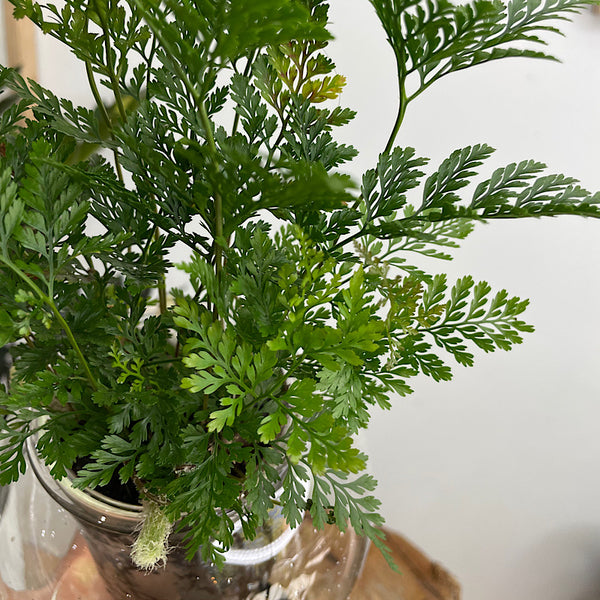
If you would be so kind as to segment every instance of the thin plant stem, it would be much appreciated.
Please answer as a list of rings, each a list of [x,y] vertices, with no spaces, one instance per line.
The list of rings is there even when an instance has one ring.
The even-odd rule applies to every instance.
[[[243,77],[248,77],[251,71],[256,55],[258,51],[254,51],[249,57],[243,73]],[[232,131],[231,135],[233,136],[237,131],[239,124],[240,118],[240,114],[236,111],[232,127]]]
[[[201,121],[205,130],[205,134],[213,165],[217,168],[218,164],[217,157],[218,153],[210,121],[203,98],[195,85],[191,81],[187,72],[177,60],[173,60],[172,66],[175,73],[181,80],[199,112]],[[222,197],[218,189],[214,194],[214,262],[217,281],[221,279],[223,250],[221,243],[223,236],[223,210]],[[142,0],[132,0],[138,8],[145,16],[146,22],[164,49],[172,55],[176,55],[170,41],[164,36],[157,18],[151,14]],[[215,307],[214,312],[215,319],[217,316]]]
[[[408,103],[405,86],[405,78],[402,73],[403,69],[399,61],[398,72],[399,70],[399,105],[396,119],[391,133],[384,151],[386,154],[391,151],[405,116]]]
[[[86,68],[86,73],[89,85],[97,105],[108,129],[112,137],[113,134],[113,124],[99,92],[94,76],[92,66],[88,60],[85,64]],[[116,171],[120,181],[123,182],[123,175],[117,151],[113,150]]]
[[[223,212],[222,197],[218,190],[214,192],[214,203],[215,209],[214,220],[215,224],[214,231],[214,256],[215,272],[218,282],[221,278],[223,265],[223,249],[221,245],[223,238]],[[208,146],[211,152],[213,165],[218,167],[217,156],[217,149],[213,134],[211,124],[203,101],[200,105],[200,117],[206,132]],[[216,304],[213,311],[215,319],[218,317]]]
[[[401,56],[397,52],[396,57],[397,61],[398,77],[399,103],[396,119],[387,143],[384,150],[386,154],[391,152],[405,116],[407,107],[409,102],[412,98],[407,97],[405,83],[406,77],[404,63]],[[338,242],[330,249],[333,250],[340,248],[366,234],[366,227],[364,226],[359,230],[345,239]],[[360,195],[353,204],[352,208],[357,209],[362,199],[362,195]],[[366,216],[368,221],[369,215]]]
[[[0,260],[17,275],[29,285],[29,286],[42,301],[49,306],[49,307],[64,331],[71,346],[75,352],[93,389],[97,390],[99,387],[87,361],[72,332],[68,324],[58,309],[52,298],[47,295],[20,269],[11,261],[0,256]]]
[[[98,6],[95,1],[98,17],[100,21],[103,34],[106,59],[106,64],[112,89],[120,116],[123,122],[126,120],[126,114],[119,84],[116,77],[116,70],[112,55],[112,51],[110,44],[109,28],[103,16],[103,11]]]

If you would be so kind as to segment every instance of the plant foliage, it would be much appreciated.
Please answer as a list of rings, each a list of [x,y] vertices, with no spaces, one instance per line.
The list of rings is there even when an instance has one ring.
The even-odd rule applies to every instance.
[[[415,253],[443,259],[482,220],[574,214],[598,217],[600,196],[585,192],[572,178],[546,173],[544,164],[530,160],[495,169],[487,179],[479,174],[494,152],[485,143],[457,149],[434,170],[414,149],[394,145],[407,105],[442,76],[501,57],[549,57],[537,48],[559,20],[585,5],[580,0],[477,0],[459,7],[446,0],[371,0],[397,58],[400,110],[387,147],[357,185],[339,170],[357,154],[353,147],[337,142],[333,133],[355,116],[337,103],[345,81],[326,54],[328,6],[324,0],[67,0],[62,7],[30,0],[11,0],[18,17],[26,16],[69,48],[84,65],[97,110],[78,107],[9,68],[0,69],[0,84],[20,98],[0,115],[0,344],[11,343],[16,365],[9,392],[0,391],[0,484],[11,483],[25,470],[24,441],[37,434],[37,448],[57,479],[74,471],[76,486],[97,487],[116,479],[136,484],[139,494],[186,532],[189,552],[217,562],[230,543],[236,514],[250,537],[267,517],[280,482],[284,515],[295,526],[308,508],[317,527],[334,520],[342,530],[349,524],[386,551],[373,478],[365,472],[367,457],[354,446],[354,435],[368,424],[373,407],[389,408],[392,396],[410,394],[410,379],[422,373],[439,381],[451,379],[449,360],[471,366],[475,351],[509,350],[531,327],[521,319],[528,302],[465,276],[455,282],[424,272],[409,260]],[[182,290],[167,281],[176,267],[187,278]],[[175,249],[189,257],[183,264],[172,264]],[[313,482],[310,502],[304,499],[307,480]],[[100,88],[113,97],[105,105]]]

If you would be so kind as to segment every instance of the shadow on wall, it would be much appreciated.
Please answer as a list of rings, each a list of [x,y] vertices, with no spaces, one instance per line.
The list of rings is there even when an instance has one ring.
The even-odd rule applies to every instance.
[[[589,526],[582,525],[550,534],[516,558],[519,564],[516,568],[516,581],[531,581],[531,589],[521,596],[539,600],[600,600],[600,526],[594,524]],[[522,572],[523,578],[517,574]]]

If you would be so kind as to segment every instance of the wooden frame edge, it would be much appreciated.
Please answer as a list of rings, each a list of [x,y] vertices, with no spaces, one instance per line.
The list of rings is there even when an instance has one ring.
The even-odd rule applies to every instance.
[[[12,7],[7,0],[0,0],[2,4],[7,62],[7,66],[19,68],[20,73],[26,78],[36,79],[38,70],[36,47],[35,28],[32,22],[27,19],[16,20],[13,16],[12,11]]]

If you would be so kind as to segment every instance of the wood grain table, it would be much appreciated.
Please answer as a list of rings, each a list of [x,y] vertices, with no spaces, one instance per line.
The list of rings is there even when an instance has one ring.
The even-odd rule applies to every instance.
[[[389,567],[380,552],[372,545],[369,551],[363,572],[351,595],[349,600],[460,600],[460,587],[454,577],[439,564],[430,560],[424,553],[398,534],[386,530],[387,541],[400,572],[396,573]]]
[[[390,568],[381,554],[374,546],[370,548],[362,574],[348,600],[460,600],[460,588],[453,576],[437,563],[433,562],[418,549],[399,535],[386,531],[387,541],[400,572],[396,573]],[[74,541],[73,548],[62,566],[58,565],[56,557],[48,556],[45,562],[49,572],[57,571],[58,576],[51,585],[37,585],[32,580],[30,590],[14,591],[0,581],[0,600],[124,600],[120,598],[113,598],[107,592],[83,539],[79,537]],[[32,551],[31,556],[24,559],[40,561],[40,553]]]

